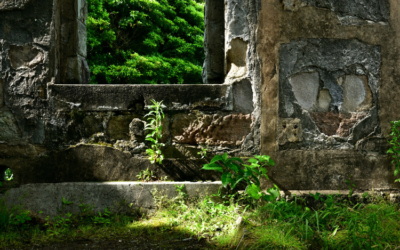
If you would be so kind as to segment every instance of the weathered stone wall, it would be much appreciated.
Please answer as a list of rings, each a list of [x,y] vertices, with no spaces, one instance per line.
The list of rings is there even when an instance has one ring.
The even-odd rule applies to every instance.
[[[275,181],[288,189],[329,189],[348,188],[345,181],[351,177],[357,188],[394,188],[393,167],[386,153],[390,128],[390,121],[399,119],[398,84],[400,74],[398,49],[400,45],[399,26],[400,4],[394,0],[369,1],[297,0],[263,0],[261,6],[258,27],[258,53],[262,66],[262,153],[272,155],[277,161],[277,167],[270,171]]]
[[[4,0],[0,2],[0,165],[13,168],[18,183],[78,181],[90,181],[135,180],[140,170],[151,169],[160,177],[167,176],[172,180],[217,180],[219,175],[199,170],[205,162],[198,153],[203,145],[208,145],[209,155],[226,152],[233,156],[249,156],[262,153],[271,155],[278,165],[270,171],[273,180],[284,189],[345,189],[350,174],[357,188],[394,188],[393,167],[386,153],[391,120],[399,119],[399,88],[396,83],[400,78],[398,49],[400,45],[400,4],[393,0],[368,1],[364,0],[241,0],[207,1],[205,46],[206,58],[203,76],[206,85],[89,85],[89,72],[86,62],[86,30],[85,26],[87,7],[84,0],[45,0],[16,1]],[[150,145],[144,139],[145,114],[152,99],[164,102],[166,115],[162,140],[166,145],[163,151],[167,159],[161,166],[151,165],[146,159],[146,150]]]
[[[205,162],[198,153],[206,144],[210,155],[226,151],[233,155],[250,155],[259,151],[259,104],[259,93],[254,81],[255,33],[256,16],[251,3],[240,3],[243,13],[248,16],[245,29],[240,36],[246,48],[236,59],[230,56],[231,64],[244,68],[240,76],[232,73],[233,78],[225,84],[205,85],[163,85],[159,86],[139,85],[88,85],[89,75],[86,60],[86,24],[87,6],[85,0],[49,0],[44,4],[42,0],[20,1],[2,0],[0,4],[0,63],[1,67],[0,86],[0,165],[12,168],[16,182],[22,183],[38,183],[42,182],[136,180],[138,172],[149,168],[160,178],[166,176],[171,180],[218,180],[218,174],[199,170]],[[207,26],[210,43],[206,50],[219,50],[218,56],[209,53],[208,82],[223,83],[225,75],[224,28],[226,24],[224,20],[225,3],[216,1],[206,10],[211,15]],[[164,101],[166,117],[163,122],[163,141],[166,145],[163,152],[167,159],[162,166],[150,165],[145,150],[151,146],[145,139],[143,128],[146,121],[145,115],[152,100]],[[228,39],[233,39],[240,33],[236,33]]]

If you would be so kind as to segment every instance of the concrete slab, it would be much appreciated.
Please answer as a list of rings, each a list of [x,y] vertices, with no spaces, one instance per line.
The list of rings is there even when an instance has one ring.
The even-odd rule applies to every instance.
[[[110,212],[124,213],[137,211],[148,212],[156,209],[157,204],[156,200],[162,198],[168,198],[172,199],[178,195],[176,186],[184,185],[184,190],[187,194],[188,200],[195,200],[216,193],[221,186],[221,182],[150,182],[146,183],[142,182],[111,182],[91,183],[84,182],[80,183],[59,183],[31,184],[23,185],[19,188],[11,189],[4,195],[0,199],[4,198],[6,205],[10,208],[17,206],[35,213],[43,212],[38,216],[45,217],[47,216],[54,217],[61,214],[71,213],[76,214],[80,212],[80,205],[88,205],[93,206],[95,212],[102,212],[107,208]],[[63,203],[63,199],[73,203],[69,204]]]

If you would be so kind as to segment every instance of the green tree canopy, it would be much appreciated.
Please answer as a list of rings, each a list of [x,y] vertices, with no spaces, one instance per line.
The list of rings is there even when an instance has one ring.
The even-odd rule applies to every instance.
[[[88,61],[91,71],[91,83],[128,84],[164,84],[187,83],[201,83],[201,74],[204,57],[203,43],[204,23],[204,5],[193,0],[88,0],[89,8],[87,25],[88,35]]]

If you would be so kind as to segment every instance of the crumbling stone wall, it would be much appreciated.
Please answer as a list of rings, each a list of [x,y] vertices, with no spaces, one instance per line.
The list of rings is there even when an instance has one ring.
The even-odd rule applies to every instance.
[[[90,85],[86,60],[86,30],[85,25],[87,6],[84,0],[44,0],[16,1],[4,0],[0,2],[0,165],[13,168],[18,183],[85,181],[135,180],[139,171],[149,168],[160,177],[167,176],[172,180],[217,180],[218,174],[199,170],[205,162],[198,154],[202,144],[208,145],[209,155],[226,152],[233,156],[249,156],[261,153],[271,155],[278,165],[270,171],[271,179],[284,189],[345,189],[350,174],[357,188],[395,188],[393,170],[386,152],[391,120],[399,119],[398,82],[400,75],[398,49],[400,45],[400,4],[393,0],[368,1],[364,0],[210,0],[206,1],[205,61],[203,75],[204,85]],[[150,145],[144,140],[145,115],[153,98],[166,104],[163,136],[165,161],[161,166],[149,164],[145,151]]]
[[[377,188],[394,188],[393,168],[387,155],[390,121],[399,119],[399,106],[396,102],[400,69],[397,49],[400,44],[398,17],[400,13],[400,5],[397,1],[387,0],[378,1],[288,0],[266,0],[261,2],[258,31],[258,55],[262,62],[263,105],[262,116],[262,152],[272,154],[278,163],[271,173],[275,181],[288,189],[335,189],[347,187],[345,181],[351,177],[358,189]]]
[[[235,36],[228,35],[229,41],[225,42],[225,36],[214,32],[224,32],[227,24],[224,20],[225,6],[224,1],[217,3],[217,13],[222,11],[221,15],[210,16],[208,28],[209,40],[206,51],[218,49],[221,53],[215,58],[210,52],[206,64],[212,72],[206,78],[207,83],[224,83],[225,74],[225,44],[239,35],[242,42],[241,55],[234,60],[235,52],[231,50],[230,63],[244,69],[240,75],[231,73],[233,79],[223,84],[150,86],[146,85],[89,85],[89,72],[86,61],[86,27],[87,3],[83,0],[49,0],[45,2],[40,0],[20,1],[2,0],[0,4],[0,62],[1,68],[0,87],[0,164],[12,168],[17,183],[80,181],[136,180],[138,172],[149,168],[160,177],[167,176],[172,180],[216,180],[220,177],[213,173],[199,170],[205,162],[197,153],[201,150],[201,145],[208,145],[210,155],[228,150],[232,155],[250,155],[259,152],[259,117],[255,113],[259,109],[253,73],[255,31],[249,28],[238,30]],[[167,158],[162,166],[150,165],[145,152],[151,145],[144,140],[145,113],[152,99],[164,102],[166,115],[163,125],[164,154]],[[255,26],[256,14],[249,1],[240,9],[246,17],[246,27]],[[219,24],[218,28],[214,29],[214,24]]]

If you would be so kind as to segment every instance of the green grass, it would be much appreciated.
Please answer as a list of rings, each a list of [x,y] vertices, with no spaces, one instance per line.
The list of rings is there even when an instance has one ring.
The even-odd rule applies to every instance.
[[[159,242],[192,238],[204,241],[204,247],[211,249],[236,249],[239,243],[239,249],[395,249],[400,247],[400,213],[398,205],[393,205],[382,199],[374,199],[370,204],[352,204],[348,202],[339,201],[333,196],[321,198],[319,203],[314,206],[307,205],[306,201],[299,198],[292,201],[279,201],[272,203],[268,203],[248,205],[244,202],[233,202],[217,203],[208,198],[192,203],[188,203],[183,192],[173,200],[167,200],[162,197],[157,197],[158,210],[150,216],[145,216],[137,214],[121,215],[108,213],[94,214],[90,207],[83,207],[83,212],[76,216],[68,215],[51,220],[43,220],[31,214],[24,214],[32,219],[22,223],[17,218],[17,211],[10,211],[0,204],[0,248],[36,245],[46,245],[61,242],[67,243],[75,240],[86,239],[99,239],[108,240],[116,238],[125,238],[130,239],[141,237]],[[236,231],[236,221],[239,216],[244,217],[244,236]]]

